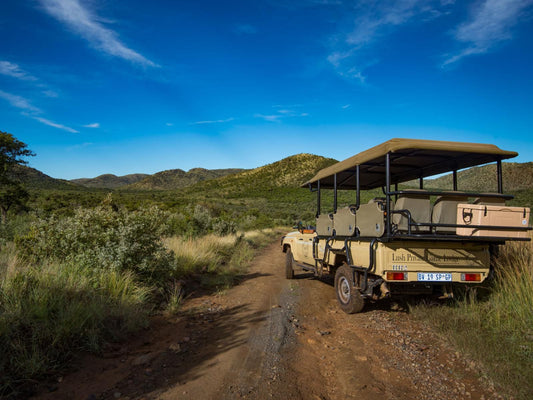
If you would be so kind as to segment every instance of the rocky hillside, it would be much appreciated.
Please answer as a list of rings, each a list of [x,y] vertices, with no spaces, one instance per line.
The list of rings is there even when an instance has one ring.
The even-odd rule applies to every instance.
[[[193,185],[199,182],[206,181],[238,173],[246,170],[240,169],[216,169],[212,170],[200,168],[195,168],[186,172],[180,169],[175,169],[163,171],[146,177],[140,181],[127,186],[126,189],[137,190],[174,190],[179,189]]]
[[[485,166],[472,168],[458,172],[458,190],[491,192],[497,190],[496,164],[485,165]],[[504,192],[510,192],[533,189],[533,162],[527,163],[502,163],[502,169],[504,188]],[[438,188],[451,190],[452,186],[452,174],[449,174],[433,180],[428,180],[424,183],[426,188]]]
[[[317,171],[331,165],[337,160],[309,154],[298,154],[267,165],[210,181],[202,182],[190,187],[188,192],[197,192],[209,193],[212,195],[230,195],[233,197],[237,196],[258,195],[265,193],[275,192],[277,188],[297,188],[302,184],[315,175]]]
[[[149,176],[148,174],[131,174],[123,176],[118,176],[111,174],[104,174],[94,178],[86,178],[74,179],[70,181],[88,188],[98,188],[115,189],[129,185],[133,184],[140,181]]]

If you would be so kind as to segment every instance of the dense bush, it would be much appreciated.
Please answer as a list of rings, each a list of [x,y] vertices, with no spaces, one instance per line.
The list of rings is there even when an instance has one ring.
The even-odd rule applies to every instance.
[[[167,311],[176,312],[179,308],[184,291],[184,281],[197,280],[203,287],[217,289],[233,285],[253,255],[254,241],[235,235],[236,223],[226,221],[227,215],[222,210],[200,205],[185,208],[182,212],[163,211],[156,206],[129,211],[116,205],[109,196],[98,207],[73,209],[70,216],[63,214],[25,220],[24,229],[5,230],[7,238],[15,236],[16,249],[12,242],[6,239],[0,249],[0,371],[0,397],[28,387],[28,383],[55,373],[79,350],[98,351],[107,341],[117,339],[145,324],[150,311],[167,303]],[[170,239],[162,239],[177,234],[176,246],[168,246]]]
[[[215,215],[219,214],[218,210],[214,210],[204,205],[197,204],[194,207],[190,206],[185,208],[182,212],[174,213],[169,213],[166,222],[168,229],[168,233],[172,236],[199,237],[207,234],[214,233],[215,235],[222,236],[234,234],[237,232],[237,224],[226,215],[226,219]]]
[[[52,217],[40,220],[32,224],[28,233],[15,241],[22,254],[32,262],[37,263],[48,259],[59,260],[91,270],[104,269],[119,271],[131,271],[144,279],[151,281],[164,279],[167,275],[172,261],[172,255],[163,246],[161,238],[168,228],[165,222],[167,215],[155,207],[131,212],[117,210],[105,205],[90,209],[77,209],[72,217]]]

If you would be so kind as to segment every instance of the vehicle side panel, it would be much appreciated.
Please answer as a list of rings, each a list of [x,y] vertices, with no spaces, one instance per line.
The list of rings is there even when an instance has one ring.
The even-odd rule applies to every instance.
[[[461,282],[461,273],[481,273],[482,281],[488,276],[490,268],[490,259],[489,244],[475,243],[399,241],[386,243],[377,242],[374,247],[375,262],[371,273],[386,279],[387,272],[408,272],[407,282],[417,282],[417,272],[452,273],[453,282]],[[348,243],[352,264],[357,266],[366,267],[370,266],[370,243],[366,241],[354,241]],[[341,250],[344,246],[344,241],[335,241],[330,245],[335,249]],[[323,256],[325,240],[319,240],[319,257]]]

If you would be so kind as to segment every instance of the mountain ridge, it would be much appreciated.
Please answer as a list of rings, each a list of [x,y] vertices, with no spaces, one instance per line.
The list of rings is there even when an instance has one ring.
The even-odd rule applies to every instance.
[[[204,191],[235,196],[247,191],[261,192],[261,188],[272,190],[285,187],[297,188],[311,177],[319,170],[333,164],[336,160],[315,155],[300,153],[275,162],[252,169],[214,169],[194,168],[188,171],[177,169],[162,171],[152,175],[142,174],[131,174],[123,176],[104,174],[94,178],[85,178],[70,180],[56,179],[28,166],[18,166],[15,172],[18,179],[30,189],[69,190],[88,190],[97,189],[143,191],[156,190],[161,191],[184,190],[189,193]],[[496,166],[491,164],[486,166],[475,167],[458,172],[459,190],[478,191],[497,191]],[[533,162],[519,163],[511,163],[503,162],[502,167],[504,188],[505,192],[533,189]],[[452,173],[438,178],[425,180],[425,187],[452,190]]]
[[[162,171],[148,176],[137,182],[123,187],[124,189],[133,190],[175,190],[190,186],[202,181],[214,179],[244,171],[244,169],[233,168],[225,169],[214,169],[194,168],[187,171],[187,172],[181,169],[174,169]]]
[[[129,185],[137,182],[149,176],[149,174],[134,173],[134,174],[119,176],[112,174],[103,174],[98,176],[94,178],[84,178],[72,179],[69,181],[79,184],[88,188],[94,188],[115,189],[120,187]]]

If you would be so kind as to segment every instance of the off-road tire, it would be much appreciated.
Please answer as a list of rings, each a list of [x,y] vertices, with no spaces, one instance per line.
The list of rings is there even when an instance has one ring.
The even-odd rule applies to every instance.
[[[345,313],[352,314],[361,312],[364,307],[364,300],[358,288],[353,285],[353,270],[347,265],[342,265],[337,270],[335,276],[335,283],[334,285],[336,294],[340,307]]]
[[[294,259],[292,255],[291,248],[289,247],[286,252],[285,274],[287,280],[288,279],[294,279],[294,272],[293,265]]]

